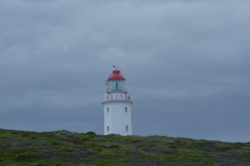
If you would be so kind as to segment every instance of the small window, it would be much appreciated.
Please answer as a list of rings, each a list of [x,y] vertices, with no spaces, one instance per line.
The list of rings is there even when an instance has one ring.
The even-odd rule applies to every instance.
[[[109,107],[107,107],[107,112],[109,112]]]
[[[126,132],[128,132],[128,125],[126,125]]]
[[[129,111],[128,110],[127,106],[126,108],[125,106],[125,112]]]
[[[118,83],[116,81],[116,90],[118,90]]]
[[[107,131],[109,134],[109,126],[107,126]]]

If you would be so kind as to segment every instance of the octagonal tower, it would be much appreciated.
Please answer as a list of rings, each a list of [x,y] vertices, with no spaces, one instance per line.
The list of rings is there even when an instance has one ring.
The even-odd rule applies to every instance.
[[[115,68],[112,73],[108,78],[106,82],[106,93],[104,96],[104,101],[102,102],[104,106],[104,135],[110,134],[131,135],[132,135],[132,128],[131,109],[132,101],[125,87],[126,80],[122,75],[120,71],[117,67],[113,67]]]

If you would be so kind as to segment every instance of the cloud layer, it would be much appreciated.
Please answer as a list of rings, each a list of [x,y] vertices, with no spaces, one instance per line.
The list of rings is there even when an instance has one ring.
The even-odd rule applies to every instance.
[[[103,109],[100,103],[105,90],[104,83],[110,73],[112,64],[118,64],[127,80],[127,87],[134,100],[133,113],[133,123],[135,135],[150,135],[155,134],[162,135],[235,141],[250,141],[249,126],[250,122],[247,118],[250,114],[250,77],[249,73],[250,53],[249,45],[250,41],[250,2],[243,0],[236,1],[230,0],[215,1],[191,0],[175,0],[143,1],[135,0],[119,1],[111,0],[105,2],[101,1],[79,0],[70,1],[62,0],[1,0],[0,6],[0,128],[42,131],[46,130],[65,129],[84,132],[92,130],[98,133],[103,133]]]

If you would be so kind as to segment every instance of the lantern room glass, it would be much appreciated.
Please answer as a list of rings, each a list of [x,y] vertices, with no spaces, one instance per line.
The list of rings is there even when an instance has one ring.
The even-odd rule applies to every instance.
[[[108,89],[107,87],[108,92],[125,92],[125,81],[123,80],[109,80],[107,83]]]

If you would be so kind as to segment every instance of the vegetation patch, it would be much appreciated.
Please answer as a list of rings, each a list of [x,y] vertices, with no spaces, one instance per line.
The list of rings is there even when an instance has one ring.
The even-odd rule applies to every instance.
[[[129,166],[134,165],[139,166],[164,165],[175,166],[186,165],[190,166],[197,165],[205,166],[216,165],[220,166],[225,165],[229,166],[232,165],[249,165],[250,161],[250,143],[243,143],[239,142],[235,143],[230,143],[217,141],[197,140],[185,138],[175,138],[159,136],[140,137],[142,136],[98,135],[94,132],[80,133],[75,133],[64,130],[60,130],[51,132],[33,132],[9,130],[4,130],[0,129],[0,165],[7,166],[49,166],[53,165],[58,166],[75,166],[86,165],[109,166]]]

